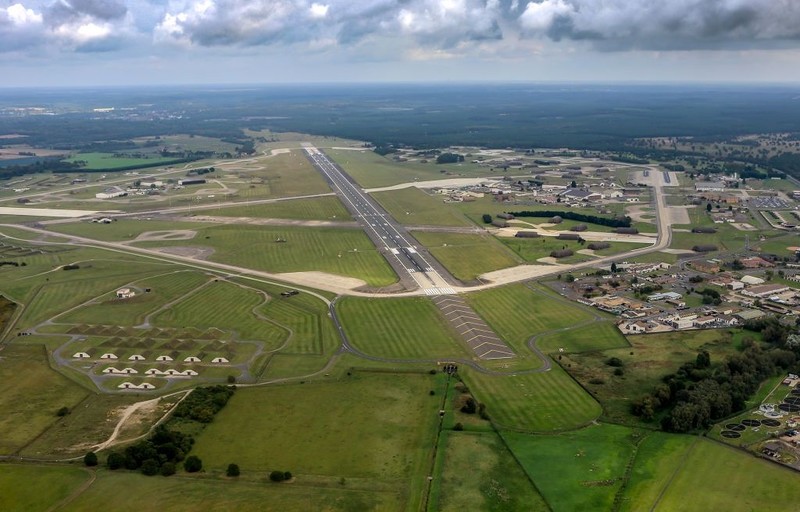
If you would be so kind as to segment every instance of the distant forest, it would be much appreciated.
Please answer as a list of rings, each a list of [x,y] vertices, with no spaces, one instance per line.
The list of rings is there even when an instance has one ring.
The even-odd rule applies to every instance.
[[[186,133],[220,138],[246,143],[242,128],[292,131],[365,140],[380,146],[399,145],[427,148],[464,144],[499,148],[566,147],[624,152],[638,157],[663,159],[676,155],[672,152],[630,147],[629,142],[636,137],[693,136],[708,140],[724,140],[739,134],[777,132],[800,133],[800,104],[796,87],[624,85],[499,84],[466,85],[442,85],[279,86],[212,90],[201,88],[0,91],[0,133],[24,134],[32,145],[72,150],[95,149],[103,143],[124,144],[135,137]],[[764,162],[755,162],[800,175],[800,158],[789,153]],[[37,116],[5,115],[19,105],[51,108],[59,115]],[[115,106],[113,113],[94,113],[91,108]]]

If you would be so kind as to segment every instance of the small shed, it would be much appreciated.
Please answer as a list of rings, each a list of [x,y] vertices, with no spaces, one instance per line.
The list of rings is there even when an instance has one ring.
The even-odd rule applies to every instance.
[[[197,363],[201,362],[201,359],[199,357],[193,356],[189,356],[184,359],[184,362],[189,363]]]
[[[116,354],[111,353],[105,353],[100,356],[100,359],[104,359],[115,360],[119,358],[115,355]]]
[[[90,356],[88,353],[84,352],[77,352],[71,357],[78,359],[82,359],[89,358]]]
[[[135,355],[131,355],[128,359],[132,361],[144,361],[145,359],[145,357],[139,354],[133,354]]]
[[[214,363],[220,364],[221,363],[229,363],[229,360],[223,357],[214,357],[211,362]]]
[[[116,291],[116,297],[120,299],[126,299],[135,296],[135,292],[128,288],[123,288]]]
[[[173,361],[173,358],[167,355],[161,355],[156,358],[156,361],[163,362]]]

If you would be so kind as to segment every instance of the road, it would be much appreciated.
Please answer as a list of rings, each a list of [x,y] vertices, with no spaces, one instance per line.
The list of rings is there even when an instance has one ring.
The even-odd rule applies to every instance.
[[[303,145],[310,160],[326,179],[351,213],[362,225],[369,236],[397,272],[402,282],[409,288],[419,287],[428,295],[452,294],[456,292],[452,286],[456,281],[428,255],[428,259],[419,251],[420,245],[411,237],[406,229],[398,223],[373,199],[358,186],[351,181],[348,176],[323,153],[312,145]]]

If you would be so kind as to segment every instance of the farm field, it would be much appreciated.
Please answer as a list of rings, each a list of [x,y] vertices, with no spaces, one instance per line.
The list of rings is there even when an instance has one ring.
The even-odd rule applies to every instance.
[[[51,369],[48,365],[45,350],[42,346],[28,346],[6,345],[0,351],[0,382],[14,384],[4,386],[4,390],[0,397],[0,406],[4,412],[0,419],[0,430],[3,434],[0,438],[0,454],[11,454],[21,449],[40,434],[58,421],[57,411],[63,407],[73,408],[89,395],[88,391]]]
[[[449,431],[445,433],[444,447],[439,456],[444,459],[441,476],[438,503],[429,508],[444,512],[481,511],[506,511],[510,512],[522,510],[533,512],[549,510],[546,503],[495,432],[475,433]]]
[[[547,436],[530,435],[508,432],[502,434],[511,450],[533,480],[544,498],[554,512],[582,510],[613,510],[614,498],[621,485],[627,464],[634,452],[635,433],[629,428],[613,425],[601,424],[574,431]]]
[[[548,432],[571,429],[585,425],[598,417],[602,412],[599,404],[576,383],[559,366],[555,365],[552,370],[542,373],[502,376],[482,374],[466,367],[458,370],[478,402],[485,403],[489,416],[498,426],[532,432]]]
[[[211,510],[225,512],[302,512],[310,510],[319,510],[348,512],[353,510],[402,512],[402,508],[397,502],[397,492],[347,487],[343,489],[332,486],[302,485],[295,483],[276,484],[269,482],[265,475],[252,481],[239,476],[238,481],[206,478],[150,477],[135,473],[100,470],[96,481],[74,501],[62,509],[67,512],[83,512],[103,507],[113,495],[115,512],[190,512],[200,510]]]
[[[513,266],[519,263],[512,253],[500,244],[492,236],[477,234],[442,233],[414,231],[413,236],[423,244],[435,258],[451,272],[454,277],[463,281],[470,281],[485,273]]]
[[[357,370],[337,381],[319,381],[273,387],[240,389],[226,406],[198,437],[192,452],[202,458],[207,471],[220,472],[232,461],[240,465],[243,474],[279,469],[292,471],[299,482],[311,478],[337,484],[343,476],[358,487],[391,490],[407,505],[417,502],[426,461],[431,449],[436,416],[442,398],[429,395],[429,390],[443,388],[443,375],[375,373]]]
[[[522,284],[513,284],[468,294],[464,298],[501,338],[509,344],[517,356],[514,361],[520,367],[538,367],[542,362],[527,348],[527,342],[532,336],[556,329],[572,326],[591,320],[593,314],[582,307],[568,304],[549,295],[545,292],[536,292]]]
[[[491,171],[487,168],[468,163],[438,165],[434,163],[404,162],[393,162],[390,157],[381,156],[371,151],[356,151],[327,149],[326,154],[352,176],[358,184],[365,188],[389,186],[419,180],[432,180],[445,179],[449,177],[470,177],[487,176],[498,173]]]
[[[553,353],[563,348],[566,353],[586,352],[628,347],[629,343],[612,322],[608,321],[600,321],[543,336],[537,340],[537,346],[546,353]]]
[[[90,473],[78,467],[38,465],[0,464],[0,510],[7,512],[44,512],[50,510],[57,504],[66,498],[82,484],[90,479]]]
[[[175,246],[188,247],[205,247],[213,249],[210,260],[274,273],[306,271],[319,271],[362,279],[372,286],[387,286],[397,281],[396,274],[361,229],[339,229],[251,226],[226,226],[202,229],[194,239],[174,242],[137,242],[137,247],[158,248]],[[277,243],[278,239],[286,242]]]
[[[372,193],[371,196],[375,199],[399,222],[406,225],[462,226],[467,227],[473,225],[463,214],[451,205],[443,202],[443,196],[433,196],[415,187],[410,187],[404,189]]]
[[[347,221],[353,220],[350,214],[337,197],[318,197],[314,198],[290,200],[271,203],[249,205],[245,203],[234,206],[223,207],[218,209],[204,210],[200,211],[200,215],[231,217],[270,218],[279,219],[314,220],[324,220]]]
[[[371,299],[352,297],[347,297],[338,304],[337,311],[350,341],[355,347],[372,356],[395,358],[416,359],[420,358],[431,359],[451,357],[471,357],[466,346],[450,328],[432,301],[424,297]]]
[[[637,424],[639,420],[630,414],[630,402],[651,391],[660,381],[663,376],[676,371],[681,364],[695,359],[699,350],[706,350],[710,353],[712,364],[719,361],[726,355],[736,352],[740,345],[742,334],[734,336],[723,330],[697,330],[697,331],[650,334],[627,337],[630,347],[575,354],[564,354],[558,363],[566,369],[602,403],[605,417],[617,422]],[[624,376],[613,375],[615,368],[605,363],[611,357],[619,358],[623,364]],[[599,383],[592,383],[592,379],[599,379]]]
[[[792,510],[800,498],[800,488],[797,484],[797,476],[795,472],[718,443],[700,439],[690,451],[659,501],[654,506],[655,512],[664,512],[678,509],[692,511],[725,510],[731,512],[743,512],[755,510]]]

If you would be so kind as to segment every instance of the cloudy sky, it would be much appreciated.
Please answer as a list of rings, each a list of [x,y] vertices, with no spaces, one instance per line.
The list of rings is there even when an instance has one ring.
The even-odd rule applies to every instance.
[[[735,81],[800,82],[800,0],[266,0],[0,0],[0,86],[314,82],[515,80],[534,81]]]

